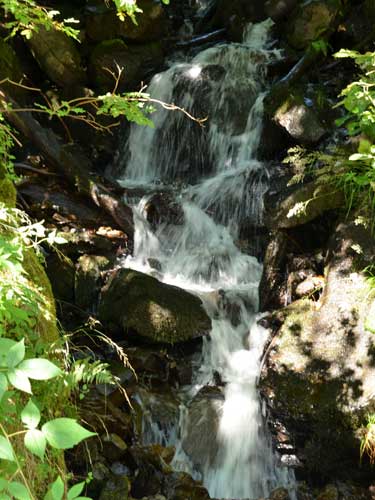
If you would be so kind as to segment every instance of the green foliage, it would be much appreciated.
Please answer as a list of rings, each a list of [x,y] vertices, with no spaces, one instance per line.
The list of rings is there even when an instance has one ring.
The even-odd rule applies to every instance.
[[[369,459],[371,464],[375,464],[375,414],[371,414],[367,416],[367,423],[361,441],[360,452],[361,460],[365,454]]]
[[[113,0],[117,10],[117,14],[120,19],[124,21],[126,16],[130,17],[133,22],[137,25],[136,14],[142,13],[142,9],[139,8],[134,0]],[[163,3],[167,5],[169,4],[169,0],[162,0]]]
[[[356,153],[350,155],[346,170],[342,175],[342,181],[347,190],[349,208],[359,206],[366,210],[372,219],[375,209],[375,86],[375,53],[371,52],[364,54],[348,50],[342,50],[334,56],[340,58],[352,58],[360,70],[360,75],[358,79],[350,83],[339,95],[343,98],[339,103],[346,111],[345,115],[337,121],[337,125],[346,127],[350,136],[354,137],[358,144]]]
[[[55,19],[61,12],[45,8],[39,5],[33,0],[0,0],[0,7],[6,14],[8,20],[4,23],[4,27],[9,31],[9,36],[11,37],[19,33],[29,39],[34,32],[39,30],[41,26],[48,30],[53,29],[61,30],[74,39],[78,40],[79,31],[66,24],[78,22],[74,19],[67,19],[60,21]]]

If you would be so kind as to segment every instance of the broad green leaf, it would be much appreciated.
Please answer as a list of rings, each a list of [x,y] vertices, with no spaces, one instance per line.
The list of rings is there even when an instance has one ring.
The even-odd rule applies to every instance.
[[[21,413],[21,419],[24,424],[30,429],[35,429],[38,425],[40,421],[41,415],[38,407],[32,402],[31,398]]]
[[[16,388],[20,390],[31,394],[32,392],[30,382],[27,375],[26,376],[25,372],[17,368],[16,368],[9,370],[7,374],[9,382]]]
[[[13,368],[17,366],[24,358],[25,354],[25,350],[24,339],[21,340],[21,341],[12,346],[8,352],[7,357],[7,365],[9,368]]]
[[[96,434],[87,430],[80,425],[73,419],[64,417],[52,420],[44,424],[42,428],[42,431],[50,445],[55,448],[60,449],[64,449],[71,448],[83,440]]]
[[[60,500],[63,498],[64,492],[64,484],[60,476],[58,476],[58,477],[52,485],[47,493],[44,498],[44,500]]]
[[[80,495],[84,488],[86,483],[83,481],[73,486],[69,489],[68,494],[67,496],[68,500],[73,500],[75,499]]]
[[[0,459],[3,459],[11,461],[15,461],[13,449],[11,444],[5,437],[1,436],[0,437]]]
[[[6,376],[4,374],[0,373],[0,402],[2,398],[8,387],[8,384]]]
[[[8,484],[8,491],[12,494],[15,499],[20,500],[31,500],[30,494],[29,493],[27,489],[22,483],[15,481],[12,482]]]
[[[61,373],[61,370],[57,366],[46,359],[40,358],[33,358],[25,360],[19,365],[19,369],[21,369],[29,378],[37,380],[47,380],[55,377]]]
[[[7,367],[7,356],[9,351],[16,343],[16,342],[10,339],[6,338],[0,338],[0,367]]]
[[[25,445],[27,449],[42,460],[44,459],[44,455],[46,447],[46,439],[42,431],[35,429],[29,429],[25,435],[24,440]]]
[[[0,491],[1,491],[7,488],[9,481],[4,479],[0,477]]]

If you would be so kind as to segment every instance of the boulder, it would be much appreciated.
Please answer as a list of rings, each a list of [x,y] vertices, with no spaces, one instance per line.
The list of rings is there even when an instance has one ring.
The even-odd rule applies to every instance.
[[[137,24],[133,23],[129,17],[125,17],[123,21],[119,19],[115,9],[107,8],[104,3],[91,0],[86,8],[87,12],[86,21],[86,31],[87,35],[91,40],[99,42],[116,37],[129,41],[139,43],[145,43],[160,40],[166,32],[167,28],[167,20],[162,3],[156,0],[138,0],[137,5],[143,12],[136,15]]]
[[[338,12],[339,3],[329,2],[321,0],[309,0],[311,1],[301,3],[295,10],[292,16],[288,18],[285,28],[289,44],[296,49],[305,49],[314,41],[325,35],[329,31]]]
[[[274,122],[288,134],[291,138],[299,143],[306,144],[313,144],[318,142],[325,134],[326,130],[320,119],[315,106],[306,104],[302,96],[292,94],[278,107],[273,116]]]
[[[160,68],[163,62],[163,52],[160,43],[156,42],[140,45],[127,46],[121,39],[111,39],[102,42],[96,46],[90,56],[89,69],[90,76],[95,86],[102,92],[112,91],[115,84],[115,80],[109,70],[116,76],[118,72],[118,67],[123,68],[123,72],[119,81],[118,91],[139,90],[142,81]]]
[[[43,71],[45,72],[49,79],[60,87],[80,86],[86,81],[86,76],[81,59],[80,55],[74,41],[63,32],[55,29],[46,30],[45,28],[40,27],[27,42],[35,58]]]
[[[366,323],[373,299],[369,293],[369,288],[364,275],[360,270],[365,268],[375,258],[375,240],[368,230],[352,222],[343,222],[338,225],[330,242],[325,277],[326,284],[319,303],[306,299],[299,300],[273,315],[281,324],[268,350],[260,381],[260,387],[270,403],[271,414],[285,426],[291,434],[310,478],[314,475],[320,478],[349,476],[353,479],[366,475],[366,466],[358,470],[359,442],[356,431],[363,423],[365,412],[373,410],[375,403],[374,391],[375,381],[375,337],[366,330]]]
[[[211,322],[204,309],[200,299],[184,290],[177,287],[165,284],[150,276],[130,269],[120,269],[111,276],[109,281],[102,291],[99,309],[99,317],[114,331],[126,333],[134,332],[148,340],[159,343],[175,343],[190,340],[201,336],[209,331],[211,327]]]

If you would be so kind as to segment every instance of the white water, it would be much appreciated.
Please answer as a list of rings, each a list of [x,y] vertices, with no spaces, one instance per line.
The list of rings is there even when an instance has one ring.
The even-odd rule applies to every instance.
[[[216,371],[224,384],[224,400],[220,407],[217,434],[213,431],[212,439],[218,442],[218,451],[215,456],[203,457],[204,466],[198,470],[211,497],[236,499],[255,498],[268,495],[272,488],[283,485],[293,488],[293,475],[285,468],[279,467],[266,432],[256,385],[267,332],[256,323],[258,288],[261,275],[261,266],[254,257],[242,253],[235,245],[241,221],[247,217],[257,224],[261,219],[263,194],[267,188],[267,176],[264,166],[256,158],[262,130],[262,119],[267,63],[278,56],[277,51],[269,49],[267,43],[270,21],[249,27],[243,44],[224,44],[201,52],[189,63],[175,64],[168,70],[154,77],[148,90],[152,96],[166,102],[174,102],[197,116],[209,115],[204,131],[182,113],[159,110],[153,117],[155,129],[133,126],[128,143],[130,158],[126,167],[125,186],[154,185],[157,190],[164,184],[176,185],[184,219],[177,225],[163,225],[153,232],[144,217],[145,196],[135,208],[135,257],[128,258],[125,265],[146,272],[152,272],[147,259],[157,259],[161,265],[163,281],[182,287],[200,295],[212,320],[210,339],[204,341],[201,365],[194,377],[194,384],[186,391],[191,398],[205,385],[214,385]],[[197,477],[198,471],[182,449],[189,416],[187,409],[183,407],[179,426],[165,435],[149,420],[147,439],[175,445],[177,450],[174,463],[177,468],[189,471]],[[236,322],[231,318],[225,303],[236,307]],[[212,300],[212,291],[217,291],[222,300]]]

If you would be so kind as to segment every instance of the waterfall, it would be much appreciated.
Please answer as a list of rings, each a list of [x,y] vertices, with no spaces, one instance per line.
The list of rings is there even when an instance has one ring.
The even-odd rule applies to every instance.
[[[293,473],[279,466],[265,427],[257,387],[261,357],[268,332],[257,324],[258,290],[262,268],[255,257],[241,252],[236,244],[243,219],[250,219],[254,225],[260,224],[262,215],[262,200],[268,181],[265,166],[256,158],[262,130],[263,102],[267,84],[267,64],[279,57],[279,52],[270,47],[268,34],[272,22],[268,20],[247,28],[243,43],[222,44],[202,51],[189,62],[175,62],[169,69],[153,78],[148,90],[153,98],[178,105],[197,117],[207,117],[204,128],[181,113],[160,109],[153,116],[154,128],[132,126],[127,146],[129,153],[122,182],[127,186],[147,186],[148,192],[168,190],[173,193],[180,208],[179,220],[175,223],[164,222],[156,228],[147,223],[144,212],[151,195],[146,195],[134,206],[135,222],[135,255],[127,258],[124,265],[145,272],[151,272],[150,259],[158,259],[162,281],[185,288],[201,297],[212,320],[212,329],[209,339],[204,339],[201,363],[195,374],[192,387],[184,388],[187,402],[196,396],[203,387],[215,385],[215,377],[219,376],[224,389],[222,401],[217,404],[218,420],[217,430],[212,425],[212,436],[201,436],[216,441],[215,454],[201,457],[199,466],[185,453],[189,415],[187,406],[182,405],[180,423],[166,436],[148,420],[147,439],[174,445],[176,449],[175,466],[200,477],[212,497],[235,499],[255,498],[266,495],[277,486],[293,487]]]

